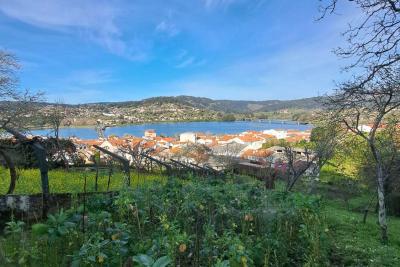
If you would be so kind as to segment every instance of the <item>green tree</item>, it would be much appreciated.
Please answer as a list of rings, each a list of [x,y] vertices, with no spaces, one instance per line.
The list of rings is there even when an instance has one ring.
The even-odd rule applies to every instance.
[[[223,116],[222,119],[224,121],[235,121],[236,119],[235,115],[231,114],[227,114]]]

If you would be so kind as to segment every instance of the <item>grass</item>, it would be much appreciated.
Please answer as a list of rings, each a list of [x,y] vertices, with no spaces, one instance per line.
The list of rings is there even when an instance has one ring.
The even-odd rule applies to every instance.
[[[330,235],[332,240],[330,261],[339,266],[400,266],[400,218],[388,217],[389,241],[389,245],[383,245],[380,241],[380,230],[377,224],[377,215],[372,213],[368,216],[365,224],[362,223],[363,214],[344,209],[342,205],[338,205],[338,203],[333,201],[326,201],[326,216],[330,231]]]
[[[374,196],[375,192],[370,191],[359,183],[356,178],[345,170],[341,170],[329,164],[321,172],[321,180],[315,192],[322,197],[323,214],[326,224],[326,232],[329,237],[328,257],[330,266],[400,266],[400,217],[388,217],[389,241],[388,245],[382,245],[380,241],[380,231],[377,221],[377,214],[373,212]],[[83,192],[84,171],[76,171],[50,170],[49,175],[50,187],[52,192]],[[40,193],[40,175],[38,170],[20,170],[15,194]],[[190,201],[197,204],[187,203],[189,207],[196,206],[195,210],[199,211],[206,200],[218,192],[213,189],[215,185],[198,184],[185,199],[176,199],[175,203]],[[159,187],[157,195],[164,195],[162,206],[171,201],[181,191],[181,187],[191,186],[194,181],[190,179],[174,185],[175,190],[169,189],[168,194]],[[164,176],[157,174],[140,174],[139,179],[136,172],[131,172],[132,184],[137,185],[149,181],[166,180]],[[120,171],[112,175],[110,190],[116,190],[121,189],[123,184],[123,175]],[[4,194],[8,187],[9,179],[7,170],[0,168],[0,194]],[[99,173],[99,191],[105,191],[107,187],[108,174],[104,171]],[[94,191],[95,171],[87,172],[87,191]],[[225,192],[224,197],[212,204],[221,207],[222,210],[231,204],[222,204],[224,200],[236,199]],[[372,201],[366,223],[362,223],[363,215],[362,210]],[[278,182],[275,191],[283,191],[283,184]],[[177,234],[182,239],[180,232],[174,233],[170,237],[174,243]],[[299,183],[297,190],[305,192],[305,185]],[[154,242],[158,239],[153,235],[153,242],[149,238],[148,243]],[[191,224],[186,224],[186,231],[189,231]],[[248,183],[250,181],[243,181],[239,183],[236,180],[236,184]],[[173,215],[170,220],[176,223]],[[154,194],[151,199],[155,201]],[[199,195],[194,197],[194,192]],[[224,191],[228,188],[224,186]],[[156,229],[152,229],[148,234]]]
[[[83,192],[85,174],[87,181],[87,192],[95,191],[95,171],[79,171],[73,170],[67,171],[59,169],[49,170],[49,180],[50,192],[55,193],[72,193]],[[40,173],[38,169],[20,169],[18,172],[18,178],[14,194],[28,194],[41,193],[41,184]],[[131,171],[131,185],[134,186],[142,183],[145,181],[162,180],[166,177],[160,174],[138,173],[135,171]],[[110,182],[110,190],[117,190],[121,189],[124,183],[124,174],[120,171],[115,171],[112,175]],[[0,167],[0,195],[5,194],[9,186],[9,174],[7,169]],[[108,182],[108,171],[100,171],[98,179],[98,191],[106,191]]]
[[[116,196],[110,197],[93,196],[89,199],[86,211],[80,207],[51,215],[48,219],[33,225],[24,224],[16,221],[8,223],[3,236],[0,237],[0,266],[131,266],[130,257],[159,259],[167,256],[171,262],[170,266],[230,266],[234,267],[261,266],[324,266],[327,258],[328,241],[325,230],[327,225],[321,215],[320,198],[312,196],[307,196],[299,193],[285,194],[281,192],[265,190],[262,183],[253,180],[219,179],[194,177],[189,175],[184,179],[171,177],[164,185],[158,182],[149,183],[133,188],[125,188]],[[166,266],[152,264],[144,266]]]
[[[400,266],[400,218],[391,216],[388,217],[389,241],[388,245],[382,245],[380,237],[380,229],[377,220],[377,215],[374,211],[374,205],[376,201],[376,192],[374,192],[358,181],[349,168],[341,169],[328,165],[323,168],[320,178],[321,182],[318,186],[317,193],[323,197],[324,201],[326,221],[328,222],[330,234],[332,242],[330,250],[330,262],[336,266]],[[363,210],[369,205],[369,213],[365,224],[362,222],[363,218]]]

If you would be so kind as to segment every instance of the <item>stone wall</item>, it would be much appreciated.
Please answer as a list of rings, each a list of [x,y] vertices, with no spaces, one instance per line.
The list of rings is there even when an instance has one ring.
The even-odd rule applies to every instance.
[[[2,221],[8,221],[11,217],[11,215],[18,219],[27,220],[31,220],[40,219],[42,214],[43,203],[42,194],[34,194],[32,195],[6,195],[0,196],[0,217]],[[83,203],[84,193],[75,194],[67,193],[56,193],[54,194],[50,194],[49,201],[49,213],[53,213],[56,212],[62,208],[67,209],[71,207],[74,199],[79,203]],[[91,192],[86,194],[86,198],[95,195],[107,195],[112,196],[118,193],[116,192]]]

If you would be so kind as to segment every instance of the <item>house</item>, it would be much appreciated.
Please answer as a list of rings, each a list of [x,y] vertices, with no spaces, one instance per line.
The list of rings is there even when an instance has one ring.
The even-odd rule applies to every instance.
[[[215,155],[225,156],[234,157],[239,157],[244,150],[247,146],[248,145],[232,142],[234,143],[222,144],[221,144],[211,147],[212,153]]]
[[[267,158],[273,154],[274,152],[269,149],[245,149],[241,155],[241,158],[249,160],[252,162],[255,162],[260,164],[264,164],[267,162]]]
[[[150,129],[146,130],[145,129],[144,136],[146,138],[151,138],[149,139],[154,138],[157,136],[157,135],[155,131],[156,130]]]
[[[371,132],[372,128],[371,126],[367,125],[360,125],[359,127],[358,125],[358,130],[364,132],[368,133]]]
[[[247,146],[247,148],[256,149],[257,149],[261,148],[265,140],[263,138],[250,134],[246,134],[244,135],[240,135],[231,140],[231,142],[236,142],[234,143],[242,144]]]
[[[169,148],[173,146],[173,142],[176,141],[175,138],[169,137],[158,137],[155,139],[157,142],[157,147]]]
[[[235,135],[221,135],[223,136],[218,136],[217,139],[218,144],[226,144],[232,142],[232,140],[237,136]]]
[[[203,134],[202,135],[198,134],[197,137],[197,143],[205,145],[210,146],[217,144],[217,138],[214,136]]]
[[[287,137],[287,131],[283,130],[279,130],[271,129],[269,130],[264,130],[263,133],[266,134],[271,135],[278,139],[283,139]]]
[[[192,132],[188,132],[180,134],[179,138],[180,142],[183,142],[196,143],[197,137],[196,133]]]

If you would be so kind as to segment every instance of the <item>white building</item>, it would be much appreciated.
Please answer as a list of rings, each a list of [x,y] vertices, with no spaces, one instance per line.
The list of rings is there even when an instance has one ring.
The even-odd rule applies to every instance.
[[[180,134],[180,142],[185,142],[196,143],[197,135],[195,133],[191,132],[188,132]]]
[[[358,125],[358,130],[364,132],[368,133],[371,132],[372,128],[371,126],[365,125],[360,125],[359,127]]]
[[[279,130],[272,129],[268,130],[264,130],[263,133],[266,134],[272,135],[276,137],[278,139],[285,139],[287,136],[287,131],[283,130]]]
[[[144,135],[145,138],[155,138],[157,135],[155,131],[156,130],[148,129],[150,130],[145,130]]]

